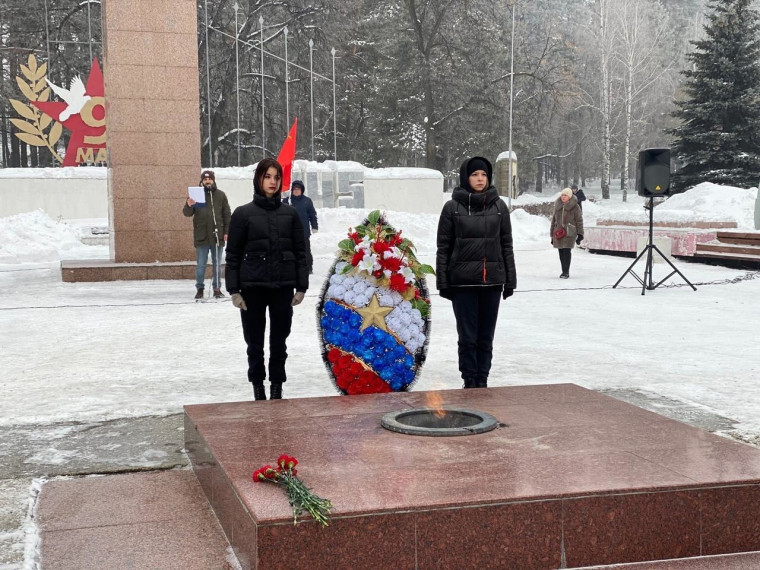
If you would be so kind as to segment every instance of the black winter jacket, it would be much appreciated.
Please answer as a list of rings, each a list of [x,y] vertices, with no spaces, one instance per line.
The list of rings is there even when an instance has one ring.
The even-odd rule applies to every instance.
[[[437,289],[442,290],[457,287],[503,285],[505,289],[516,289],[516,278],[510,217],[508,208],[493,186],[479,194],[460,186],[455,189],[450,200],[444,205],[439,221],[437,234],[436,279]]]
[[[301,195],[296,197],[291,194],[290,198],[285,198],[283,201],[284,204],[288,204],[295,208],[299,215],[299,217],[304,229],[304,233],[306,237],[311,237],[311,229],[318,230],[318,221],[316,211],[313,205],[313,201],[302,193]]]
[[[269,199],[255,185],[255,192],[253,201],[235,209],[232,215],[226,251],[225,283],[229,294],[238,293],[242,289],[257,287],[275,288],[288,287],[304,292],[308,289],[308,269],[306,257],[304,232],[296,209],[281,203],[280,193]]]

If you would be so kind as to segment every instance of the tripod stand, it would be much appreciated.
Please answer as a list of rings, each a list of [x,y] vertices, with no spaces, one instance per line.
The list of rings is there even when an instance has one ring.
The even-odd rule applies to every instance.
[[[613,286],[615,289],[625,276],[629,273],[642,285],[642,295],[644,295],[646,290],[654,290],[669,278],[676,273],[696,292],[696,287],[681,273],[653,242],[653,224],[654,196],[649,196],[649,242],[624,273]],[[664,260],[669,264],[673,271],[660,281],[654,285],[652,272],[653,254],[653,250],[657,251]],[[646,253],[646,261],[643,279],[638,276],[632,269],[636,264]]]

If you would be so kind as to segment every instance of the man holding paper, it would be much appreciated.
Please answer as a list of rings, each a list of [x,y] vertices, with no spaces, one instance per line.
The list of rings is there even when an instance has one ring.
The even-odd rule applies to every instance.
[[[231,211],[226,194],[216,186],[214,172],[210,170],[203,170],[199,187],[189,187],[187,200],[183,208],[183,214],[187,217],[193,217],[194,241],[197,256],[196,279],[196,292],[195,299],[200,300],[204,298],[204,289],[205,271],[210,251],[212,260],[212,282],[213,294],[216,299],[224,296],[221,290],[221,260],[230,225]]]

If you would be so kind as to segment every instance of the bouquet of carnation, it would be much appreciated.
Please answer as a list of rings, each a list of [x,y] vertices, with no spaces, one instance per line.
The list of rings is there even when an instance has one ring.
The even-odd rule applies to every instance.
[[[348,238],[338,243],[341,252],[340,258],[348,263],[342,270],[340,274],[361,275],[375,279],[378,287],[385,288],[396,291],[425,317],[429,312],[429,299],[423,297],[417,284],[427,274],[435,274],[434,270],[431,266],[420,263],[416,257],[416,250],[411,241],[401,236],[402,230],[397,231],[388,224],[377,209],[369,214],[365,223],[349,231]]]
[[[253,472],[252,478],[254,482],[269,482],[284,486],[290,504],[293,510],[294,518],[294,526],[298,521],[298,516],[307,511],[318,522],[323,526],[329,526],[329,513],[333,506],[329,500],[320,498],[309,489],[297,476],[296,466],[299,462],[296,458],[283,454],[277,460],[277,469],[267,464]]]
[[[348,230],[347,238],[338,243],[339,251],[323,288],[318,311],[318,325],[322,341],[323,358],[337,388],[343,395],[354,395],[406,391],[410,389],[425,359],[430,325],[430,303],[424,276],[434,273],[433,267],[418,262],[413,243],[388,223],[379,211],[372,211],[360,225]]]

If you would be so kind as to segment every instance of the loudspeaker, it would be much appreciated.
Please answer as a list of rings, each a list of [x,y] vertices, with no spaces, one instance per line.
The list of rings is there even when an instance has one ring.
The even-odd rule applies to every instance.
[[[670,159],[671,155],[669,147],[662,149],[645,149],[639,152],[637,175],[637,191],[640,196],[667,196],[670,192]]]

